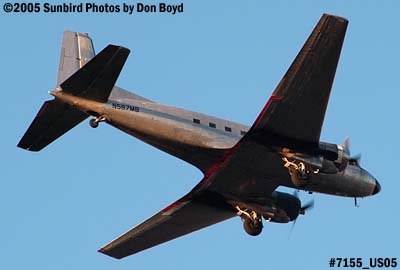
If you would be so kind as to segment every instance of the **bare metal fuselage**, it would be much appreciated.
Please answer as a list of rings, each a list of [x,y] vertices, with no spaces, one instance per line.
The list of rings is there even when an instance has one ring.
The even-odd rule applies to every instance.
[[[122,99],[110,100],[106,103],[101,103],[69,94],[62,91],[57,90],[49,92],[58,99],[94,116],[104,115],[108,123],[117,128],[155,147],[190,163],[200,169],[203,173],[207,173],[211,166],[222,159],[225,150],[234,146],[249,129],[250,127],[203,114],[147,101],[128,99]],[[279,151],[260,145],[256,151],[252,149],[248,154],[248,159],[238,163],[237,174],[232,177],[232,182],[246,181],[250,183],[244,187],[247,193],[254,193],[255,197],[263,196],[261,189],[264,183],[268,185],[274,182],[294,188],[287,170],[283,165]],[[364,197],[374,194],[375,185],[376,181],[369,173],[360,167],[349,164],[344,171],[334,174],[327,174],[319,173],[313,175],[313,179],[307,187],[308,191],[351,197]],[[240,194],[232,194],[227,190],[225,196],[230,197],[240,196]]]
[[[195,112],[159,104],[115,86],[118,77],[130,53],[128,48],[111,44],[95,55],[92,41],[88,34],[64,31],[56,90],[49,92],[56,98],[44,102],[35,118],[16,146],[31,151],[40,151],[90,116],[89,126],[96,128],[100,122],[105,122],[157,148],[181,159],[199,168],[204,174],[203,179],[188,193],[140,224],[98,250],[115,258],[122,258],[238,215],[242,218],[245,231],[254,237],[262,232],[262,218],[268,221],[282,223],[294,221],[312,207],[313,202],[302,204],[297,194],[286,193],[275,190],[280,186],[348,197],[364,197],[376,194],[381,190],[379,182],[359,165],[359,158],[350,156],[350,145],[347,138],[343,145],[320,142],[321,131],[348,23],[345,18],[324,13],[316,26],[251,127]]]

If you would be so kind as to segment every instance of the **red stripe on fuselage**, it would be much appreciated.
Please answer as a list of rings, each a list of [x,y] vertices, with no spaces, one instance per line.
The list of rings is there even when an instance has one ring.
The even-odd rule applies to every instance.
[[[162,213],[166,213],[170,211],[181,204],[187,201],[191,198],[193,194],[203,190],[208,186],[210,178],[220,170],[226,166],[226,161],[237,152],[242,140],[240,140],[236,145],[226,151],[221,161],[214,164],[209,169],[205,174],[204,178],[197,184],[191,192],[182,198],[168,206],[161,211]],[[280,96],[271,96],[270,98],[257,118],[253,126],[257,125],[261,119],[264,113],[266,112],[273,101],[278,101],[283,98]]]
[[[226,161],[237,151],[242,141],[241,139],[236,145],[226,151],[223,158],[221,162],[215,163],[206,173],[204,178],[203,179],[195,188],[196,189],[201,187],[201,188],[209,181],[210,177],[226,165]],[[260,121],[265,112],[266,112],[273,101],[278,101],[282,99],[282,97],[280,96],[276,96],[272,95],[269,99],[253,125],[254,126],[256,126]],[[246,136],[242,137],[245,138]]]
[[[203,179],[195,186],[191,192],[190,192],[185,196],[177,201],[176,201],[162,210],[161,211],[162,213],[166,213],[172,210],[177,207],[181,204],[191,199],[191,198],[194,193],[198,193],[199,191],[204,189],[206,187],[206,183],[208,183],[210,178],[225,165],[225,161],[235,152],[238,145],[237,143],[235,146],[227,150],[221,162],[215,163],[206,173]]]

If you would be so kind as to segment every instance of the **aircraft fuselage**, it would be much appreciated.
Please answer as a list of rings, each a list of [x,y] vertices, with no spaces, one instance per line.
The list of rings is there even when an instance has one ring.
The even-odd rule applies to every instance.
[[[220,161],[224,154],[224,150],[234,146],[251,127],[199,113],[146,101],[128,99],[110,100],[106,103],[101,103],[72,95],[58,90],[49,92],[55,97],[95,117],[104,116],[107,123],[157,148],[192,164],[206,174],[213,164]],[[262,188],[275,182],[288,187],[303,189],[328,194],[350,197],[363,197],[372,195],[380,191],[376,188],[376,180],[365,170],[358,166],[350,164],[342,171],[335,173],[313,173],[310,183],[304,188],[293,186],[288,171],[283,165],[281,150],[284,147],[279,147],[260,145],[256,151],[249,151],[248,160],[244,160],[238,164],[237,172],[232,177],[232,182],[243,183],[249,183],[244,188],[247,192],[257,197],[263,196]],[[228,189],[223,195],[228,198],[238,196],[241,194],[231,194]],[[243,181],[248,179],[249,177],[253,181]]]

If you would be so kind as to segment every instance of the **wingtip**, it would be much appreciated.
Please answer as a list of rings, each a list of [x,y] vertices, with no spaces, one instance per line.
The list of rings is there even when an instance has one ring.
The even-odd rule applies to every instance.
[[[341,22],[348,23],[348,19],[347,19],[343,17],[331,14],[325,13],[321,16],[324,17],[328,17],[333,18]]]
[[[105,254],[105,249],[103,248],[101,248],[96,251],[103,254]]]
[[[34,151],[30,149],[29,145],[26,144],[20,141],[17,145],[17,147],[22,149],[25,150],[30,151]]]
[[[103,247],[99,249],[98,248],[97,252],[104,254],[116,259],[121,259],[126,256],[116,256],[107,252],[107,250]]]
[[[22,148],[20,149],[26,150],[32,152],[38,152],[43,148],[37,148],[33,147],[30,145],[28,145],[24,143],[19,142],[17,145],[17,147]]]
[[[126,51],[126,52],[130,53],[130,49],[123,46],[113,44],[109,44],[106,48],[112,49],[117,51],[120,50]]]

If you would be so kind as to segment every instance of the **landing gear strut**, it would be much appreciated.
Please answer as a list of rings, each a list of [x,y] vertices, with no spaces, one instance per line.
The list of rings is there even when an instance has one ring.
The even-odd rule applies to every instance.
[[[101,116],[94,118],[90,119],[89,124],[92,128],[97,128],[100,122],[103,122],[107,120],[105,116]]]
[[[252,236],[256,236],[260,234],[262,232],[262,228],[263,228],[261,216],[259,215],[254,211],[249,212],[247,208],[243,210],[238,206],[236,206],[237,211],[238,209],[237,215],[241,217],[243,221],[243,227],[246,232],[250,235]]]
[[[295,161],[290,161],[285,157],[281,159],[285,162],[284,167],[288,169],[289,173],[290,174],[292,183],[297,187],[305,187],[309,182],[310,173],[303,162]]]

